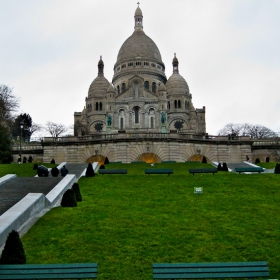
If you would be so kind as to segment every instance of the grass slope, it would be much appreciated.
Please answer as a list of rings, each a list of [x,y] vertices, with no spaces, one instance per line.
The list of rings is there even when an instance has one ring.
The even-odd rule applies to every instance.
[[[126,165],[114,164],[106,165],[106,168],[128,168],[128,175],[101,175],[91,178],[83,178],[79,180],[83,201],[75,208],[65,208],[59,207],[52,210],[39,220],[22,239],[28,263],[46,263],[97,262],[99,267],[98,279],[152,279],[152,262],[195,262],[268,261],[272,279],[280,277],[280,249],[279,245],[280,199],[279,176],[272,174],[239,175],[222,172],[216,174],[190,175],[186,169],[209,166],[208,165],[176,164],[157,164],[156,167],[174,168],[174,175],[144,175],[144,169],[152,167],[145,164]],[[204,187],[204,194],[194,195],[194,187]]]
[[[2,177],[6,175],[7,174],[15,174],[19,177],[32,177],[36,175],[37,175],[37,170],[33,170],[34,163],[28,163],[24,164],[0,164],[0,177]],[[39,165],[43,165],[49,168],[52,168],[58,165],[45,163],[44,164],[40,163],[37,163],[39,167]]]

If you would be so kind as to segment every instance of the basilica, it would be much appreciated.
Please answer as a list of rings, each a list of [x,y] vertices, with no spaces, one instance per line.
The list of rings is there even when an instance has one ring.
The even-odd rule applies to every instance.
[[[187,82],[179,73],[179,61],[175,54],[172,61],[173,69],[173,74],[167,79],[165,72],[165,65],[162,60],[160,52],[157,46],[152,39],[145,34],[143,30],[143,15],[138,3],[134,18],[134,32],[122,45],[118,53],[117,60],[114,66],[114,75],[110,83],[104,76],[104,63],[101,56],[98,65],[98,74],[89,87],[88,95],[85,99],[85,106],[82,112],[74,112],[74,131],[76,136],[96,134],[131,133],[147,132],[166,133],[180,133],[204,135],[206,132],[205,107],[201,108],[194,108],[192,101],[192,97]]]

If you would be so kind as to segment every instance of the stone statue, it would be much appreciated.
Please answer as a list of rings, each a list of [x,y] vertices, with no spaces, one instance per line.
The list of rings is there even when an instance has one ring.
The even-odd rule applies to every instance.
[[[112,118],[110,114],[108,114],[107,119],[107,125],[110,126],[111,126],[112,120]]]
[[[162,124],[164,124],[166,120],[166,117],[164,112],[162,112],[161,115],[161,120]]]

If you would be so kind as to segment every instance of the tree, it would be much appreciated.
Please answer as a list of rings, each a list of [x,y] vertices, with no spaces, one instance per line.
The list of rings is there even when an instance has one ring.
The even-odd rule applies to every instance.
[[[11,118],[11,114],[16,111],[19,107],[19,101],[17,97],[12,93],[12,88],[9,87],[5,85],[1,84],[0,87],[0,123],[2,123],[6,121],[7,119]]]
[[[12,125],[11,132],[13,139],[15,139],[19,136],[22,136],[23,141],[30,141],[31,134],[32,120],[31,116],[29,114],[23,113],[25,114],[21,114],[16,117]]]
[[[26,258],[23,246],[19,236],[18,232],[14,230],[12,230],[9,234],[7,238],[1,258],[1,264],[25,264],[26,262]]]
[[[11,148],[11,142],[8,128],[0,124],[0,163],[11,163],[13,159],[12,154],[13,154]]]
[[[47,122],[45,129],[48,133],[50,133],[51,136],[56,139],[60,136],[67,131],[67,127],[61,124],[59,124],[51,122]]]
[[[230,124],[225,125],[225,127],[218,131],[218,135],[233,137],[238,136],[248,136],[251,138],[267,138],[276,137],[277,133],[266,127],[258,124],[254,125],[246,123],[240,124],[228,123]]]

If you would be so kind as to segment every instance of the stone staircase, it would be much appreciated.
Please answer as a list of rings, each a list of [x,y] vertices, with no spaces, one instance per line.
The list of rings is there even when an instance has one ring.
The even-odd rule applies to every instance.
[[[58,177],[51,177],[51,174],[49,174],[49,177],[17,177],[11,180],[0,185],[0,216],[26,196],[29,193],[41,193],[46,195],[64,178],[60,176]],[[77,181],[83,171],[87,166],[87,164],[66,164],[66,168],[67,168],[69,172],[68,174],[76,174]]]

